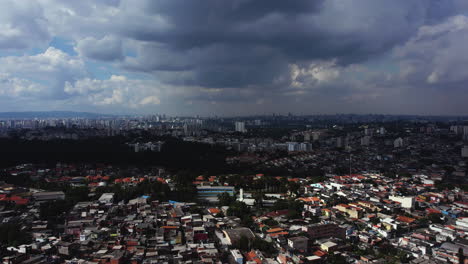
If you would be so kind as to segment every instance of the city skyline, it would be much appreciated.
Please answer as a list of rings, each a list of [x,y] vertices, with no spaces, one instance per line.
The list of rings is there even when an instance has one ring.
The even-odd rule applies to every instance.
[[[468,61],[464,45],[468,36],[468,4],[463,0],[367,1],[297,1],[293,3],[240,0],[226,2],[214,1],[137,1],[119,0],[67,2],[53,0],[21,1],[3,0],[0,16],[0,112],[67,110],[108,114],[141,114],[164,113],[171,115],[236,116],[277,113],[312,114],[356,113],[361,114],[468,115],[466,85],[468,76],[463,67]]]

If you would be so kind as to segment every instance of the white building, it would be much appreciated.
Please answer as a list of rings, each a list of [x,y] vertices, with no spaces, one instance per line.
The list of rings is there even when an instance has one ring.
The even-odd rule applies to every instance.
[[[290,152],[299,151],[299,147],[300,147],[299,143],[295,142],[287,142],[288,147],[288,151]]]
[[[300,143],[299,146],[299,151],[302,151],[307,152],[312,151],[312,144],[308,143]]]
[[[367,136],[372,136],[373,134],[373,129],[369,128],[365,128],[364,130],[364,134]]]
[[[403,147],[404,143],[402,138],[401,137],[394,140],[394,148],[398,148]]]
[[[243,256],[239,250],[235,249],[233,249],[232,251],[231,249],[231,254],[236,262],[240,264],[243,264]]]
[[[395,201],[401,203],[401,207],[404,208],[413,208],[415,203],[415,198],[411,196],[406,196],[408,197],[402,196],[389,196],[389,199],[393,201]]]
[[[456,225],[459,226],[464,227],[462,228],[468,229],[468,218],[466,217],[461,217],[456,220]]]
[[[450,127],[450,131],[458,135],[458,133],[459,135],[461,131],[462,133],[463,127],[455,125],[453,125]]]
[[[320,132],[314,132],[313,131],[312,136],[313,141],[315,141],[319,140],[320,136]]]
[[[112,203],[114,198],[114,193],[103,193],[99,199],[100,204],[101,203],[106,203],[104,204],[111,203]]]
[[[238,132],[244,133],[248,131],[245,128],[245,123],[243,122],[235,122],[235,131]]]

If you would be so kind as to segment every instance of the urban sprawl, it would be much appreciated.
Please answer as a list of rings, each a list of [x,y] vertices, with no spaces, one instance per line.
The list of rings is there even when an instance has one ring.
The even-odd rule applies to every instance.
[[[138,117],[6,119],[0,121],[0,140],[2,144],[3,167],[0,171],[0,248],[3,263],[135,264],[168,263],[296,264],[303,263],[468,263],[468,183],[467,178],[468,146],[468,123],[463,118],[371,115],[295,116],[291,114],[236,118],[170,117],[163,115]]]

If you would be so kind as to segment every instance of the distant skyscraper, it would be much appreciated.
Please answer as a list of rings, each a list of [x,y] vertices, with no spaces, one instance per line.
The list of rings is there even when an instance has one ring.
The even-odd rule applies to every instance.
[[[235,131],[238,132],[244,133],[247,132],[245,128],[245,123],[243,122],[235,122]]]
[[[338,148],[342,148],[343,146],[343,141],[342,137],[337,137],[336,140],[336,147]]]
[[[463,129],[462,128],[461,126],[453,125],[450,127],[450,131],[456,134],[458,134],[461,132],[459,131]]]
[[[289,142],[288,142],[287,141],[288,150],[289,152],[302,151],[307,152],[312,150],[312,144],[308,143]]]
[[[464,146],[461,150],[461,156],[467,158],[468,158],[468,146]]]
[[[300,143],[299,146],[299,151],[309,152],[312,151],[312,144],[310,143]]]
[[[320,136],[320,132],[313,132],[312,135],[313,141],[315,141],[319,140]]]
[[[367,128],[365,128],[364,133],[366,136],[372,136],[373,134],[373,129]]]
[[[394,148],[398,148],[403,147],[404,143],[403,145],[403,140],[400,136],[400,138],[395,139],[394,144]]]

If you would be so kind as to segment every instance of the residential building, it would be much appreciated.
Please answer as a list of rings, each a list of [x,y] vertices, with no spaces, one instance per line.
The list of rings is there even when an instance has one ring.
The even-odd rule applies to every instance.
[[[302,229],[303,231],[308,233],[310,238],[311,239],[328,238],[333,237],[338,238],[345,239],[346,235],[346,229],[342,228],[336,224],[332,223],[329,224],[314,224],[306,226],[305,225]]]

